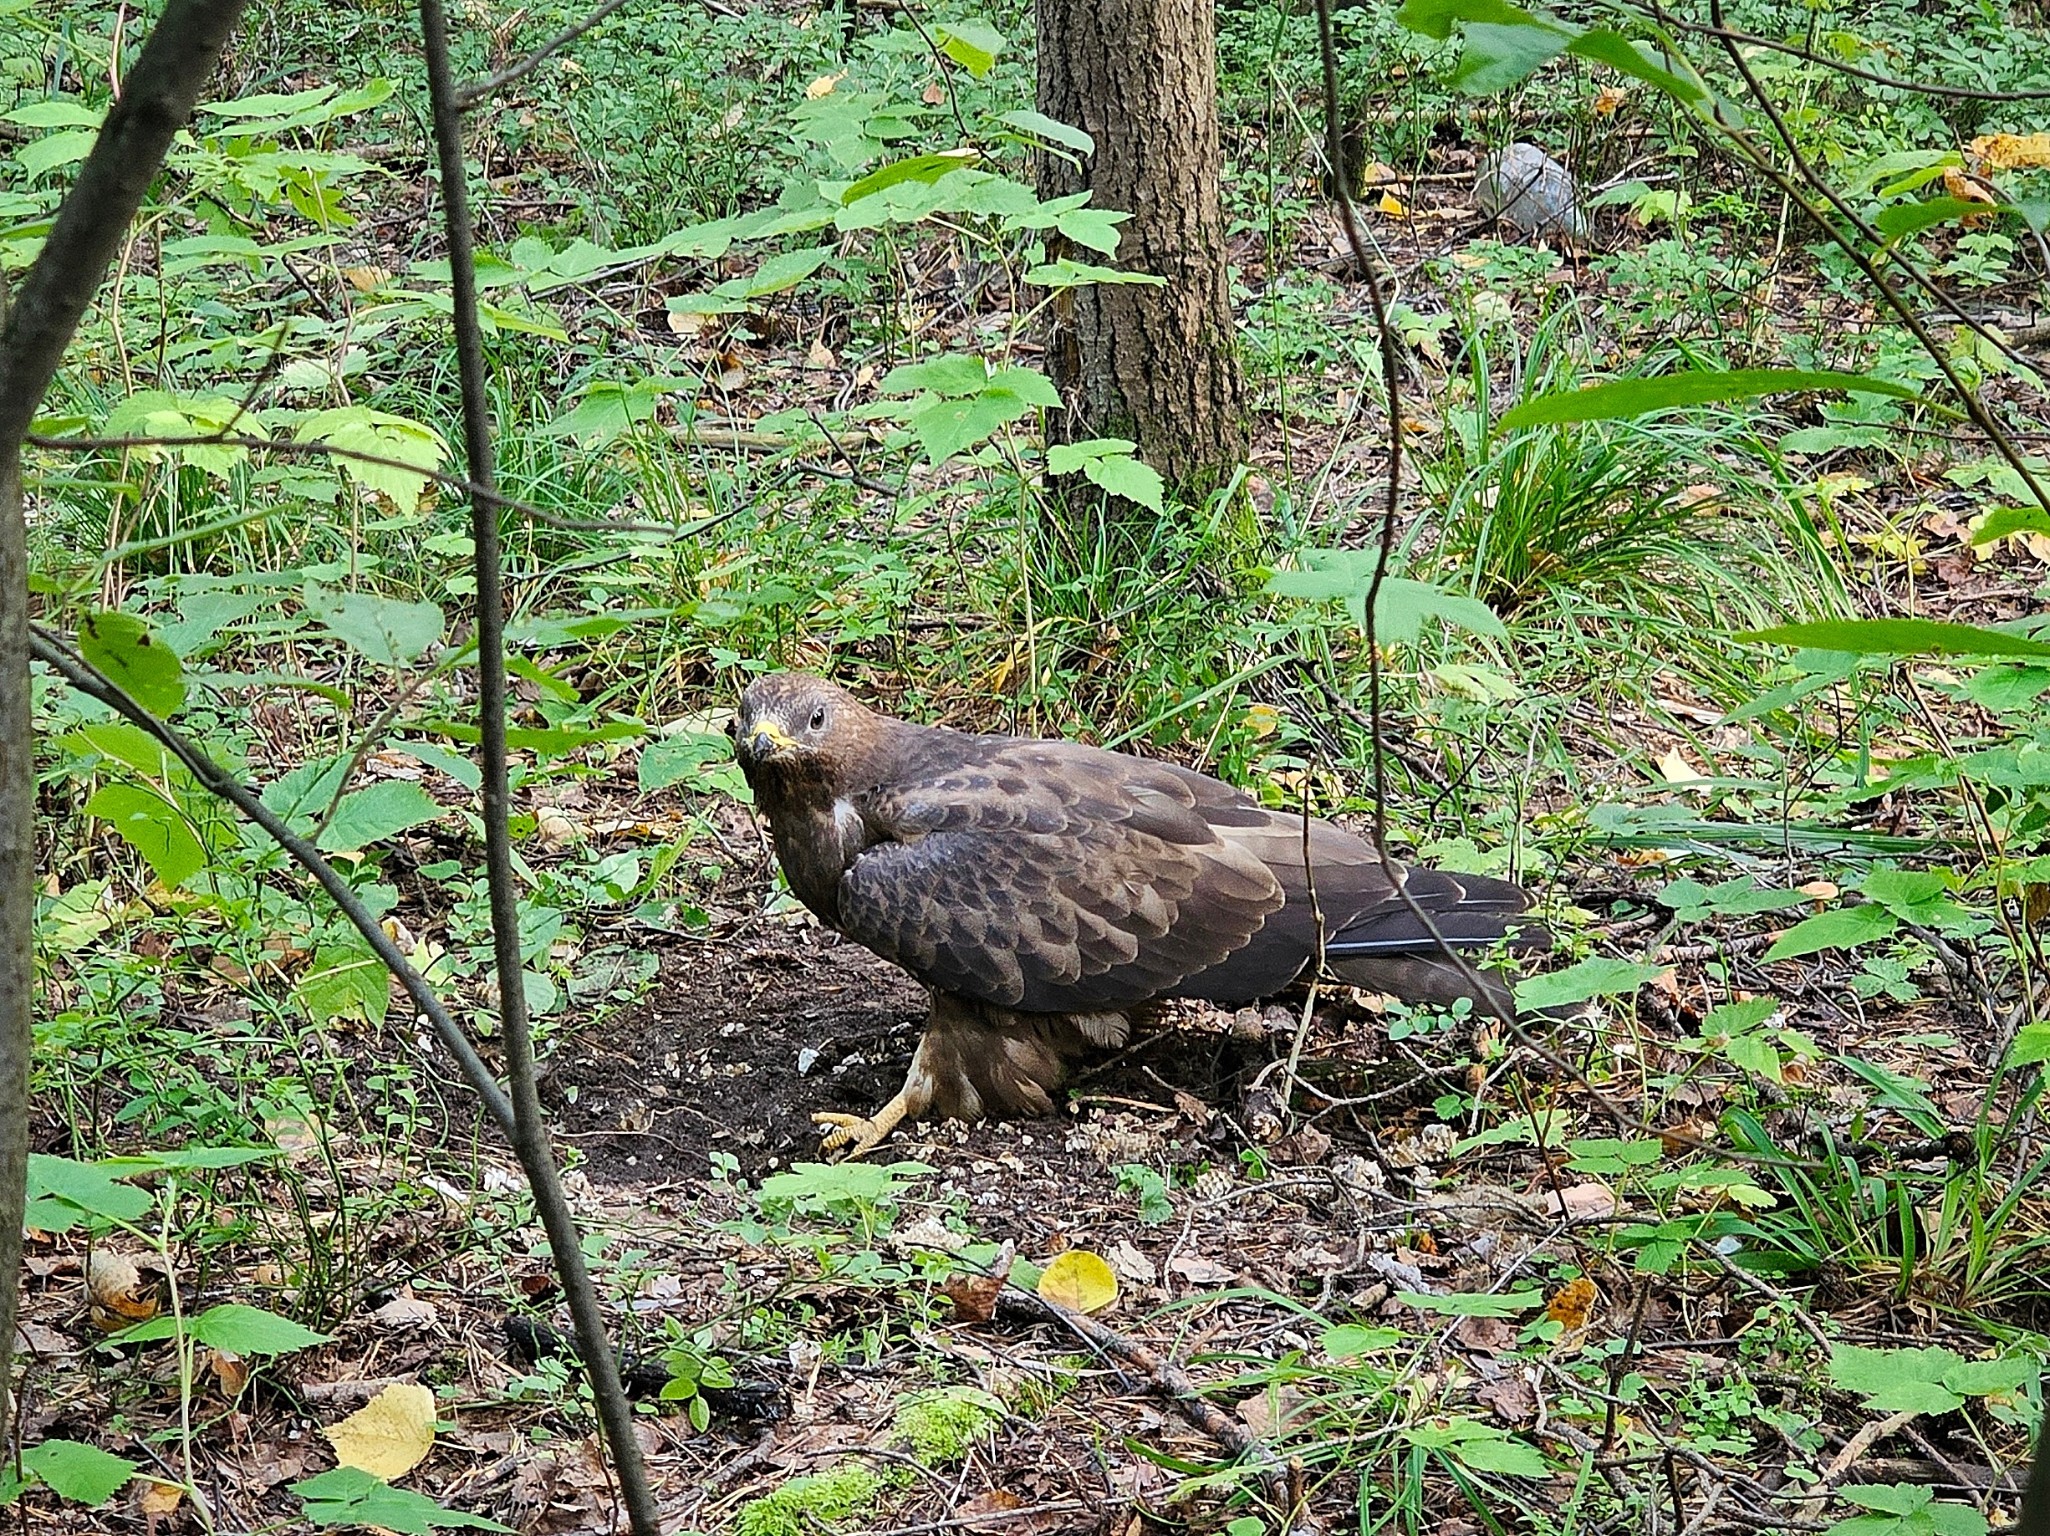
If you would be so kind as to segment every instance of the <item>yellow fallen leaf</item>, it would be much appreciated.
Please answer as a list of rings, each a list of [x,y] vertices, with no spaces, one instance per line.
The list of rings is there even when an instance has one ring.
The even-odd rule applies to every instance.
[[[176,1511],[184,1496],[184,1490],[180,1485],[148,1479],[142,1482],[137,1502],[140,1510],[148,1520],[153,1530],[157,1520],[168,1516]]]
[[[1381,212],[1392,216],[1402,216],[1406,211],[1406,206],[1391,192],[1383,192],[1378,205]]]
[[[419,1464],[433,1444],[435,1419],[434,1399],[431,1390],[419,1384],[397,1383],[383,1389],[361,1409],[323,1431],[341,1465],[354,1467],[393,1482]]]
[[[1074,1311],[1092,1313],[1109,1306],[1118,1296],[1118,1282],[1107,1262],[1095,1253],[1080,1249],[1069,1249],[1056,1256],[1043,1271],[1037,1290],[1043,1299]]]
[[[1997,133],[1977,137],[1968,144],[1968,154],[1987,168],[1997,170],[2036,169],[2050,167],[2050,132],[2039,132],[2024,135]]]
[[[807,99],[818,100],[832,93],[839,81],[845,77],[847,71],[843,70],[836,73],[816,78],[806,85],[804,93]]]
[[[1675,745],[1658,760],[1658,769],[1665,781],[1675,786],[1695,786],[1704,783],[1709,776],[1689,762],[1680,746]]]
[[[1592,104],[1592,110],[1598,116],[1609,116],[1614,114],[1627,99],[1626,91],[1613,85],[1605,85],[1599,91]]]
[[[346,267],[341,270],[342,277],[353,290],[360,293],[370,293],[384,286],[390,279],[390,274],[380,267],[368,265]]]

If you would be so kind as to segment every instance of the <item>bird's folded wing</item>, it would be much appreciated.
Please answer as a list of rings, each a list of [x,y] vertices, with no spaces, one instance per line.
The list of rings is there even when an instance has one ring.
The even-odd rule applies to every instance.
[[[1131,761],[1049,742],[982,746],[970,760],[931,765],[860,798],[861,813],[892,839],[863,851],[840,881],[839,917],[842,930],[936,988],[1027,1012],[1062,1012],[1126,1006],[1164,994],[1242,948],[1285,899],[1279,883],[1261,860],[1216,832],[1198,808],[1195,792],[1171,771],[1135,771]]]

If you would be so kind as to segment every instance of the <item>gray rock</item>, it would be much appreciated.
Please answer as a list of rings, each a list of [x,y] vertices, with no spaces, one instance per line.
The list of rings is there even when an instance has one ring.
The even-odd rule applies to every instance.
[[[1588,232],[1587,218],[1579,203],[1577,185],[1571,171],[1533,144],[1518,142],[1481,160],[1475,186],[1475,203],[1484,217],[1507,225],[1525,235],[1556,234],[1579,238]]]

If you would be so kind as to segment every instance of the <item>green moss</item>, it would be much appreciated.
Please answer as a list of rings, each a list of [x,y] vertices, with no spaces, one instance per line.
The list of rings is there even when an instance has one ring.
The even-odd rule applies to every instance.
[[[899,1405],[892,1423],[891,1438],[902,1440],[923,1464],[942,1465],[961,1460],[977,1441],[989,1433],[1005,1417],[1005,1406],[990,1394],[973,1387],[953,1386],[912,1394]]]
[[[837,1523],[868,1511],[883,1488],[882,1481],[873,1472],[849,1462],[818,1473],[796,1478],[766,1495],[739,1506],[731,1527],[736,1536],[812,1536],[831,1531]]]

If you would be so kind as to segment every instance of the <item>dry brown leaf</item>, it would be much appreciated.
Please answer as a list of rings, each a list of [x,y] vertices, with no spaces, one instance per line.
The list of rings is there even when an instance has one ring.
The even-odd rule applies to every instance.
[[[92,1251],[86,1275],[91,1321],[103,1332],[114,1332],[156,1316],[160,1306],[160,1299],[155,1287],[145,1282],[134,1261],[111,1248],[99,1247]]]
[[[1996,133],[1977,137],[1966,147],[1973,160],[1992,170],[2009,170],[2050,168],[2050,131],[2027,134]]]
[[[239,1396],[248,1384],[250,1373],[250,1365],[240,1356],[224,1350],[212,1349],[207,1352],[207,1364],[220,1384],[224,1395],[231,1398]]]
[[[1965,202],[1988,205],[1990,212],[1962,217],[1957,222],[1965,228],[1979,228],[1991,223],[1997,215],[1993,211],[2006,201],[1997,188],[1983,178],[1956,167],[1947,167],[1943,177],[1945,190],[1951,197]]]
[[[834,352],[821,341],[814,339],[807,352],[806,367],[817,370],[829,370],[837,366],[837,358]]]
[[[370,293],[380,288],[390,280],[390,272],[373,265],[362,265],[343,268],[340,274],[350,287],[360,293]]]
[[[184,1489],[176,1484],[149,1479],[139,1479],[136,1500],[138,1511],[143,1515],[151,1532],[155,1531],[159,1520],[165,1519],[176,1513],[184,1497]]]
[[[1536,1419],[1539,1405],[1535,1388],[1521,1373],[1505,1373],[1495,1379],[1478,1387],[1474,1394],[1477,1401],[1488,1409],[1498,1422],[1512,1426],[1528,1425]]]
[[[1544,1207],[1548,1214],[1576,1219],[1600,1218],[1612,1215],[1620,1206],[1614,1191],[1599,1182],[1587,1182],[1566,1187],[1547,1195]]]
[[[371,1316],[380,1326],[396,1331],[410,1331],[428,1327],[438,1321],[438,1309],[433,1303],[414,1297],[409,1291],[393,1298],[373,1311]]]
[[[944,104],[946,100],[946,92],[944,86],[936,81],[929,84],[921,94],[921,99],[927,106],[939,106]]]
[[[430,1388],[414,1383],[396,1383],[387,1387],[361,1409],[321,1432],[333,1448],[340,1464],[364,1470],[389,1482],[404,1476],[422,1461],[433,1445],[435,1422],[434,1396]]]
[[[1592,110],[1598,116],[1612,116],[1627,99],[1627,93],[1619,87],[1612,85],[1606,85],[1598,92],[1592,104]]]
[[[1000,1271],[992,1274],[957,1274],[950,1277],[941,1288],[954,1309],[955,1320],[971,1323],[987,1322],[993,1317],[997,1299],[1003,1284]]]
[[[1578,1332],[1588,1325],[1598,1298],[1598,1293],[1592,1281],[1583,1275],[1566,1283],[1553,1295],[1547,1304],[1546,1313],[1548,1319],[1559,1323],[1569,1332]]]

